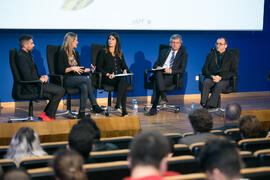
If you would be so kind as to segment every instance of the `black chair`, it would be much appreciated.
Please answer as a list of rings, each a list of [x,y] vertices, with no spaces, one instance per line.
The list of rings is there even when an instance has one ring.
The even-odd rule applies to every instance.
[[[245,151],[249,151],[254,152],[258,150],[266,149],[270,148],[270,139],[268,138],[251,138],[249,139],[245,139],[238,141],[238,145],[241,149],[241,150]]]
[[[259,150],[254,152],[254,157],[258,160],[259,166],[270,166],[270,149],[262,149],[264,150]]]
[[[9,51],[9,57],[10,65],[12,72],[13,77],[13,81],[12,96],[14,100],[25,100],[29,101],[28,112],[28,116],[24,118],[11,118],[10,117],[9,122],[16,121],[39,121],[38,119],[34,118],[33,113],[33,101],[37,101],[42,98],[43,93],[43,89],[42,82],[39,80],[27,81],[23,81],[22,75],[20,73],[16,64],[17,52],[18,51],[14,48]],[[35,85],[40,87],[40,92],[38,93],[28,93],[23,92],[23,87],[27,85]]]
[[[168,92],[170,91],[182,89],[184,82],[184,78],[186,73],[185,72],[183,73],[178,73],[174,75],[174,79],[176,80],[175,84],[173,84],[169,86],[166,87],[165,91]],[[153,90],[154,88],[154,82],[150,80],[150,75],[154,73],[154,71],[152,70],[145,70],[144,75],[144,88],[146,89]],[[172,110],[176,113],[178,113],[180,111],[180,107],[176,105],[169,105],[165,104],[163,105],[158,105],[157,108],[159,110],[164,109],[168,109]],[[163,49],[167,49],[171,47],[170,46],[161,44],[159,47],[159,55]],[[157,94],[153,93],[151,99],[151,104],[153,104],[153,99],[154,101],[156,95]],[[144,111],[145,111],[149,110],[147,109],[153,106],[145,105],[144,107]],[[185,46],[181,46],[185,51],[186,47]],[[186,61],[185,64],[187,63],[187,59],[184,61]]]
[[[71,110],[71,95],[79,94],[80,92],[79,88],[69,88],[64,86],[64,76],[59,74],[57,74],[57,64],[58,56],[61,46],[51,45],[47,45],[47,62],[49,70],[49,72],[50,82],[58,85],[65,88],[67,95],[67,109],[65,112],[61,113],[57,113],[56,116],[66,115],[69,118],[73,118],[71,119],[77,118],[78,112]]]
[[[179,172],[181,174],[186,174],[190,173],[201,172],[202,171],[200,167],[199,160],[194,157],[194,156],[189,155],[185,155],[183,156],[179,156],[168,158],[168,170],[176,172]]]
[[[238,75],[234,75],[230,80],[230,84],[223,92],[222,90],[222,94],[229,94],[233,92],[237,92],[238,88],[238,77],[239,79]],[[235,56],[236,62],[235,61],[236,65],[237,69],[236,67],[237,73],[235,74],[238,74],[238,70],[239,60],[240,53],[239,49],[227,49],[228,52],[231,53]],[[201,93],[203,86],[203,82],[204,78],[203,74],[199,74],[199,89]],[[219,97],[218,106],[219,110],[223,111],[225,110],[220,108],[221,104],[221,97]],[[215,51],[215,48],[211,48],[211,51]],[[211,91],[210,92],[211,94]]]
[[[231,128],[233,129],[228,129],[224,131],[224,133],[226,136],[227,137],[237,142],[242,139],[241,134],[239,128]]]
[[[100,72],[95,72],[93,77],[92,78],[94,86],[95,84],[96,89],[100,89],[108,92],[108,100],[107,107],[104,108],[108,110],[109,111],[114,109],[111,107],[112,97],[112,92],[116,91],[114,90],[116,89],[112,86],[107,84],[102,83],[102,73]],[[95,67],[97,64],[97,62],[99,58],[101,50],[104,49],[105,46],[104,45],[96,44],[92,44],[91,47],[91,62]],[[129,78],[127,91],[132,91],[133,89],[133,75],[130,75]]]

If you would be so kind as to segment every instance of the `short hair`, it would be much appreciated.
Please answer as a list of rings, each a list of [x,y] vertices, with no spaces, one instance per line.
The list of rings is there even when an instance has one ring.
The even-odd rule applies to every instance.
[[[32,157],[38,157],[43,156],[48,154],[41,148],[39,138],[35,131],[30,127],[21,127],[14,135],[11,140],[7,153],[4,158],[11,159],[18,165],[21,159]]]
[[[231,121],[238,120],[240,118],[241,114],[241,106],[237,103],[230,103],[228,104],[227,104],[225,112],[225,116],[226,120]]]
[[[169,152],[169,144],[167,138],[162,135],[161,133],[154,131],[145,131],[136,136],[132,142],[130,146],[130,153],[129,155],[131,159],[131,163],[132,167],[133,168],[138,165],[149,165],[159,169],[160,164],[163,158],[167,156]]]
[[[231,178],[240,176],[240,170],[243,166],[243,163],[240,156],[235,144],[232,143],[224,137],[217,137],[207,141],[205,145],[200,153],[199,157],[201,166],[204,171],[212,172],[215,168],[219,169],[224,175]]]
[[[87,180],[87,177],[84,171],[83,170],[83,166],[84,162],[82,157],[76,152],[75,151],[63,150],[59,150],[61,151],[57,151],[51,163],[51,165],[54,171],[55,176],[61,180]]]
[[[4,174],[3,179],[4,180],[29,180],[31,179],[30,175],[26,172],[27,171],[21,168],[14,168],[10,170]]]
[[[223,37],[221,37],[217,39],[223,39],[226,45],[227,43],[227,39]]]
[[[68,143],[71,150],[75,150],[76,151],[86,160],[87,160],[92,149],[94,138],[93,132],[94,132],[93,128],[91,126],[87,126],[78,124],[75,124],[72,128],[69,134],[68,139]]]
[[[198,132],[208,132],[212,129],[213,125],[212,117],[210,113],[205,109],[196,109],[188,115],[189,119],[189,120],[194,130]]]
[[[242,116],[239,121],[239,126],[240,132],[244,138],[256,138],[265,137],[265,135],[266,135],[261,123],[257,118],[255,115],[248,114],[243,116]]]
[[[94,131],[92,132],[94,136],[94,140],[96,141],[100,141],[101,133],[99,128],[94,120],[88,115],[84,116],[86,117],[80,119],[77,124],[85,126],[91,126],[90,129],[94,128],[93,129]]]
[[[24,34],[26,35],[22,35],[19,39],[20,48],[21,47],[23,47],[26,42],[34,38],[30,35]]]
[[[173,34],[170,38],[170,43],[172,40],[179,39],[180,39],[181,44],[183,42],[182,37],[180,34]]]

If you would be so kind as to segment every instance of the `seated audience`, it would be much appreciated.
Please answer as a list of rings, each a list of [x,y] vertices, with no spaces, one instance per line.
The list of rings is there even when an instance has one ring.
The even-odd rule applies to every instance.
[[[241,115],[241,106],[239,104],[235,103],[230,103],[228,104],[227,105],[225,111],[224,123],[225,123],[223,127],[217,128],[216,129],[216,130],[220,130],[224,131],[228,129],[237,128],[238,128],[238,122]]]
[[[239,152],[234,144],[233,144],[228,140],[224,137],[218,136],[217,138],[207,141],[205,146],[202,150],[200,154],[200,163],[202,168],[205,172],[209,180],[234,180],[241,179],[240,169],[243,167],[243,163],[240,156]]]
[[[145,131],[135,137],[131,144],[130,149],[130,153],[128,158],[129,164],[131,171],[131,176],[123,179],[126,180],[140,180],[144,179],[161,180],[163,175],[167,169],[167,156],[169,152],[169,144],[167,138],[160,133],[155,131]]]
[[[209,139],[216,137],[217,136],[209,132],[212,129],[213,123],[212,117],[210,113],[205,109],[197,109],[190,113],[188,117],[193,129],[194,133],[194,135],[187,136],[180,139],[179,142],[181,144],[185,144],[189,146],[190,145],[194,143],[201,142],[205,142]]]
[[[55,155],[52,161],[52,167],[54,171],[55,176],[57,180],[87,180],[87,176],[83,169],[83,165],[84,163],[83,159],[77,152],[66,150],[59,150]]]
[[[19,168],[15,168],[8,171],[8,172],[4,174],[3,179],[4,180],[31,180],[31,178],[29,174],[23,169]]]
[[[35,157],[39,157],[47,155],[47,153],[41,148],[40,143],[39,137],[33,129],[29,127],[21,127],[15,134],[12,138],[9,146],[7,154],[5,156],[6,159],[12,159],[16,164],[19,168],[19,164],[22,159],[27,158]]]
[[[95,131],[92,126],[88,126],[84,124],[75,124],[72,128],[69,134],[68,138],[68,142],[67,149],[73,150],[78,152],[84,159],[85,162],[89,162],[90,161],[89,157],[90,157],[89,153],[92,151],[93,147],[94,137],[94,133]]]
[[[94,133],[94,145],[92,151],[100,151],[115,150],[119,149],[116,144],[110,143],[105,143],[100,141],[100,130],[96,124],[96,123],[88,114],[86,117],[79,120],[78,123],[79,124],[85,126],[91,126],[94,130],[93,135]]]
[[[261,138],[266,137],[266,133],[263,128],[261,123],[257,118],[255,115],[252,115],[248,114],[250,115],[245,115],[240,118],[239,124],[240,134],[241,132],[242,139],[253,138]]]

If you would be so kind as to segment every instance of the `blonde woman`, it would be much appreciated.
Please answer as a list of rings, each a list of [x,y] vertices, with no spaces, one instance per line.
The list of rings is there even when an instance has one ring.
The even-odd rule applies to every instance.
[[[87,78],[86,76],[82,76],[83,73],[87,73],[90,72],[90,68],[84,68],[84,67],[80,65],[79,55],[78,51],[73,48],[77,48],[78,40],[78,38],[76,34],[72,32],[70,32],[65,35],[63,43],[61,49],[59,53],[58,65],[58,69],[59,73],[64,75],[64,82],[66,87],[71,87],[71,88],[75,87],[80,89],[80,101],[79,118],[81,118],[85,117],[85,113],[86,103],[88,97],[92,105],[93,111],[96,113],[102,113],[103,111],[98,105],[94,96],[92,84],[91,79]]]

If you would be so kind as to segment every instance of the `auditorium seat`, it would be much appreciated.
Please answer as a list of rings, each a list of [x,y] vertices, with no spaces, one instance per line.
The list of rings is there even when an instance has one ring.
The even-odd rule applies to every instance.
[[[67,141],[61,141],[59,142],[55,142],[41,143],[41,147],[42,147],[44,151],[46,151],[49,155],[53,155],[57,150],[62,149],[66,149],[66,147],[68,143]]]
[[[4,155],[7,153],[8,149],[9,146],[0,146],[0,159],[3,159]]]
[[[221,130],[210,130],[210,133],[217,135],[224,135],[224,132]],[[194,132],[187,132],[182,135],[183,137],[187,136],[194,135]]]
[[[199,162],[200,161],[193,156],[189,155],[185,155],[183,156],[177,156],[169,158],[168,159],[168,170],[171,171],[179,172],[180,174],[184,174],[191,173],[200,172],[201,170]]]
[[[207,180],[207,177],[205,173],[190,173],[192,174],[187,174],[175,176],[171,176],[163,178],[165,180]]]
[[[166,134],[162,134],[171,140],[173,144],[177,144],[180,138],[182,138],[182,135],[179,133],[164,133]]]
[[[270,149],[262,149],[264,150],[259,150],[254,152],[254,156],[257,160],[259,164],[259,166],[270,166]]]
[[[224,133],[226,136],[227,137],[237,142],[242,139],[241,136],[239,128],[231,128],[233,129],[228,129],[224,131]]]
[[[90,154],[90,158],[96,163],[102,163],[107,162],[120,161],[127,160],[128,153],[131,151],[128,149],[123,149],[121,150],[114,150],[108,151],[92,152]]]
[[[258,161],[257,160],[252,153],[253,152],[247,151],[240,151],[240,155],[245,165],[245,168],[258,167],[259,167]]]
[[[205,142],[196,142],[198,143],[194,143],[189,146],[190,151],[194,154],[193,155],[197,157],[204,146],[205,144]]]
[[[121,136],[117,137],[107,138],[103,138],[99,139],[102,141],[100,142],[107,143],[112,143],[119,147],[119,149],[128,149],[129,147],[130,142],[134,139],[133,138],[132,136]]]
[[[260,150],[270,148],[270,138],[252,138],[248,139],[244,139],[239,141],[238,144],[238,145],[241,149],[241,150],[245,151],[249,151],[254,152],[258,150]]]
[[[241,173],[243,177],[244,178],[252,180],[269,180],[270,178],[270,167],[259,167],[255,168],[245,168],[241,170]]]
[[[20,163],[20,167],[22,167],[26,169],[34,169],[39,168],[48,167],[49,163],[53,158],[53,156],[49,155],[50,156],[36,157],[22,159]]]
[[[11,169],[16,167],[16,165],[14,161],[9,159],[0,159],[0,167],[2,167],[3,171],[6,172]]]
[[[189,148],[186,144],[176,144],[174,145],[173,156],[175,156],[188,155],[192,155],[192,153]]]

